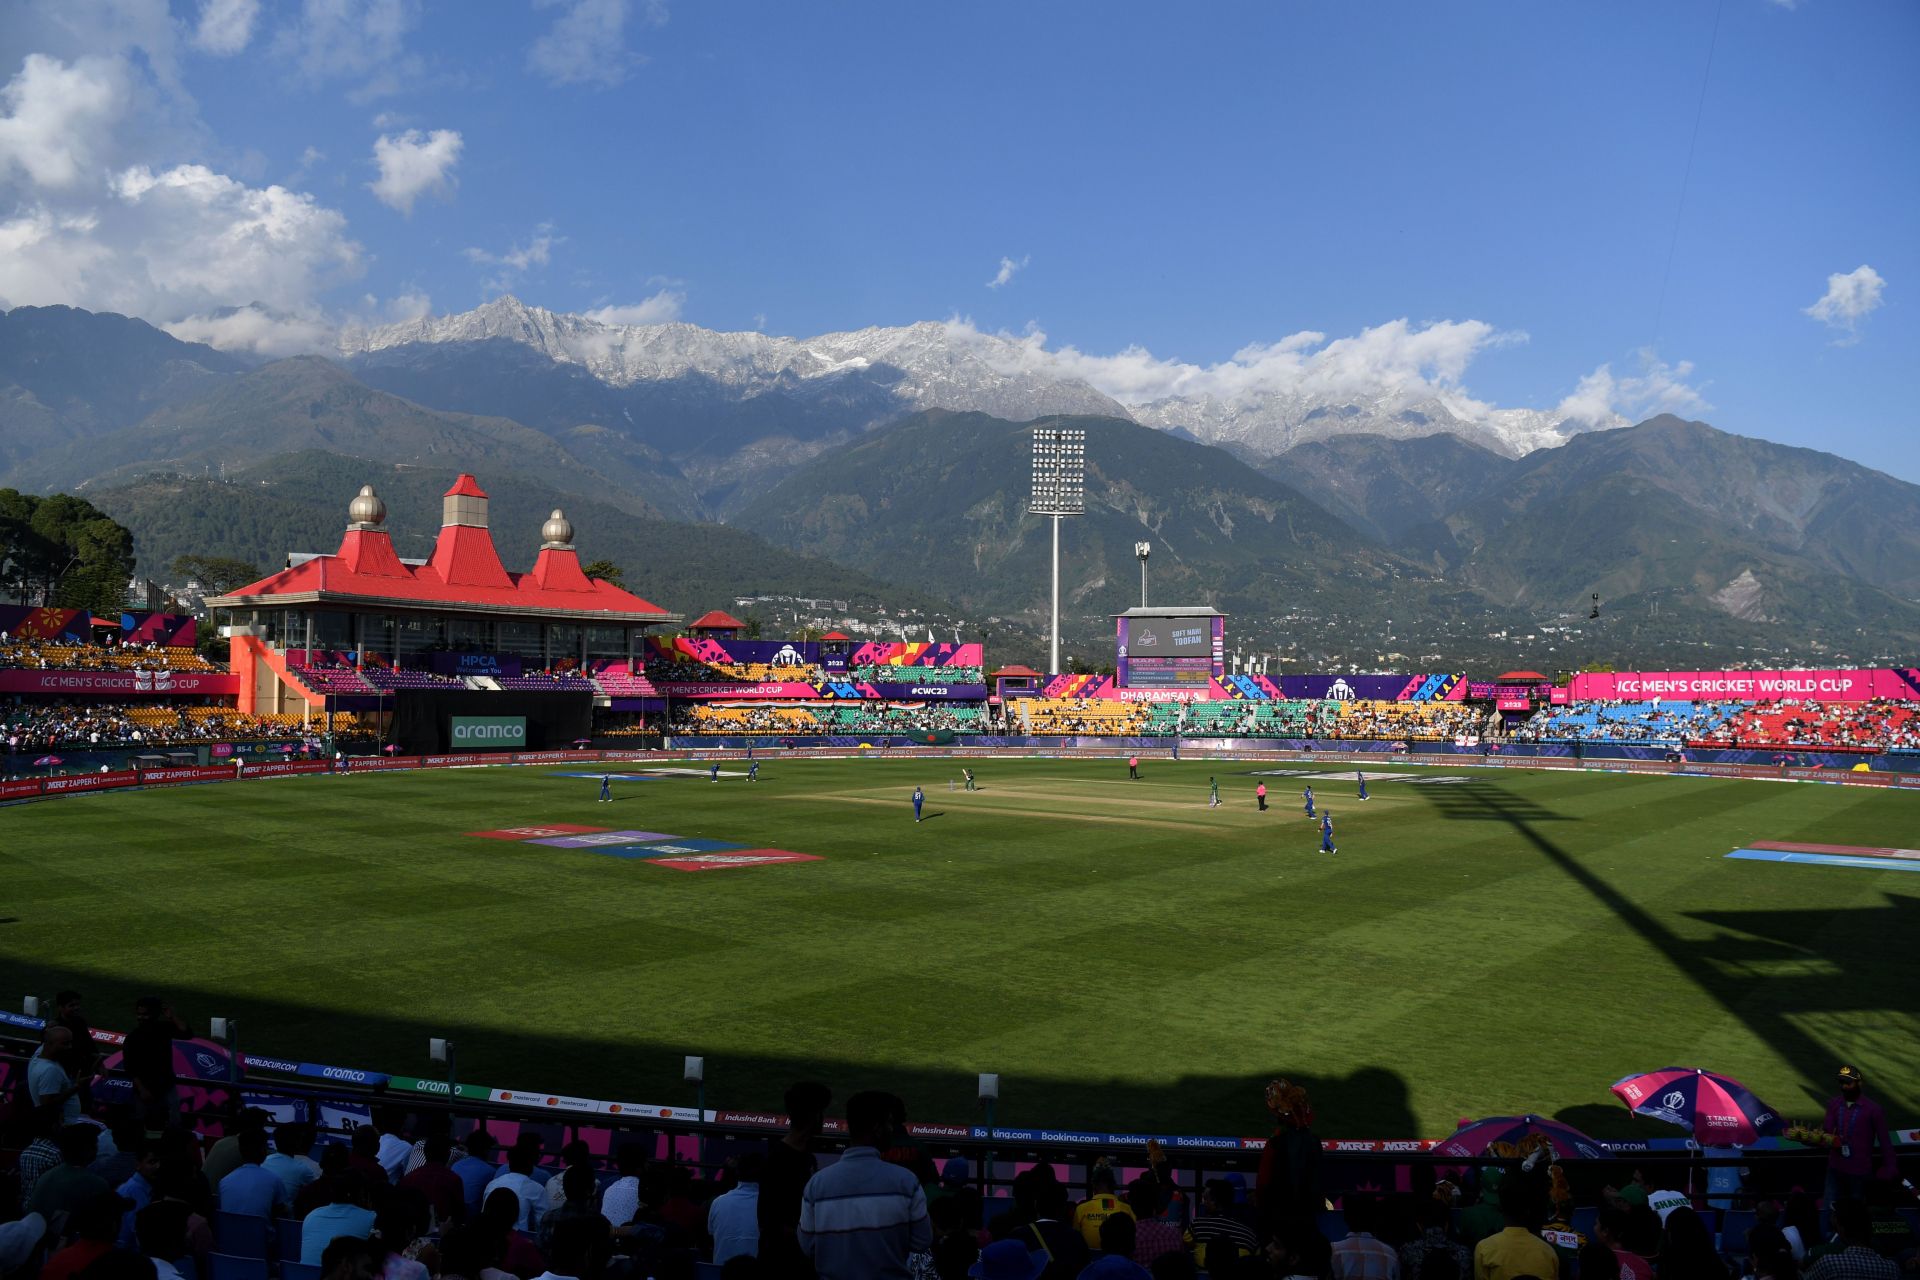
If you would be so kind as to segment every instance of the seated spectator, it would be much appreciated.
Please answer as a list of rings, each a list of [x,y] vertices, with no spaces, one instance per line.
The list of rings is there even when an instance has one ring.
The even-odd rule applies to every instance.
[[[301,1241],[301,1262],[307,1265],[319,1265],[331,1241],[344,1236],[365,1240],[375,1227],[376,1215],[365,1203],[364,1189],[358,1179],[343,1173],[330,1178],[327,1183],[328,1200],[326,1204],[311,1211],[302,1222]]]
[[[563,1193],[558,1205],[542,1215],[538,1239],[543,1249],[551,1250],[551,1235],[563,1221],[578,1219],[595,1219],[605,1222],[600,1213],[597,1180],[591,1164],[578,1163],[568,1167],[561,1177],[554,1179],[552,1185],[560,1187]]]
[[[1844,1199],[1834,1207],[1832,1216],[1839,1247],[1818,1259],[1804,1274],[1806,1280],[1898,1280],[1899,1266],[1891,1260],[1881,1257],[1874,1248],[1872,1218],[1866,1202],[1858,1199]],[[1663,1277],[1667,1254],[1663,1249],[1662,1257]]]
[[[186,1228],[189,1213],[186,1205],[176,1201],[160,1201],[141,1210],[136,1216],[136,1249],[151,1261],[155,1269],[157,1280],[180,1280],[181,1273],[177,1265],[187,1253]]]
[[[458,1222],[465,1213],[466,1191],[464,1180],[448,1166],[453,1143],[446,1133],[430,1135],[426,1140],[422,1164],[401,1178],[401,1187],[417,1191],[425,1197],[439,1223],[448,1224]]]
[[[560,1151],[563,1164],[562,1176],[552,1178],[546,1183],[542,1213],[551,1213],[559,1208],[565,1198],[564,1185],[564,1171],[578,1165],[584,1165],[591,1175],[594,1171],[594,1160],[590,1150],[584,1141],[576,1139],[565,1144]]]
[[[159,1144],[143,1137],[134,1149],[135,1171],[116,1188],[118,1195],[128,1203],[118,1240],[120,1248],[135,1248],[135,1215],[154,1200],[154,1181],[160,1169]]]
[[[1604,1242],[1596,1238],[1589,1240],[1579,1250],[1577,1261],[1577,1270],[1580,1280],[1622,1280],[1623,1274],[1620,1257]]]
[[[1715,1247],[1712,1234],[1699,1214],[1690,1207],[1681,1206],[1666,1213],[1663,1238],[1655,1272],[1661,1278],[1684,1275],[1693,1280],[1727,1280],[1730,1270]]]
[[[1133,1210],[1116,1195],[1115,1175],[1110,1164],[1103,1158],[1095,1163],[1088,1173],[1088,1198],[1075,1207],[1072,1217],[1072,1225],[1081,1232],[1090,1249],[1100,1249],[1100,1226],[1107,1218],[1117,1214],[1132,1218]]]
[[[531,1144],[520,1140],[509,1150],[507,1167],[494,1176],[487,1193],[488,1202],[500,1190],[510,1190],[520,1202],[520,1210],[513,1225],[516,1230],[531,1236],[536,1230],[545,1205],[544,1186],[532,1176],[538,1154],[538,1138]]]
[[[1500,1208],[1505,1226],[1501,1231],[1479,1242],[1474,1252],[1474,1274],[1477,1280],[1520,1280],[1524,1277],[1533,1277],[1537,1280],[1559,1280],[1559,1262],[1557,1254],[1537,1233],[1544,1214],[1543,1193],[1531,1178],[1510,1174],[1499,1185]]]
[[[1397,1251],[1373,1235],[1380,1219],[1380,1204],[1374,1197],[1367,1195],[1348,1196],[1343,1205],[1349,1231],[1348,1237],[1332,1244],[1332,1280],[1400,1280],[1400,1262]]]
[[[1652,1264],[1628,1247],[1628,1242],[1631,1237],[1630,1215],[1627,1210],[1616,1205],[1607,1205],[1601,1209],[1595,1228],[1596,1238],[1616,1254],[1620,1280],[1653,1280]]]
[[[321,1177],[305,1186],[294,1196],[290,1216],[303,1219],[315,1210],[332,1202],[332,1182],[339,1177],[356,1177],[350,1166],[350,1157],[346,1148],[339,1143],[328,1143],[322,1148],[318,1163],[321,1169]],[[384,1188],[385,1184],[382,1178],[380,1186]]]
[[[275,1150],[263,1163],[263,1167],[280,1178],[286,1186],[290,1202],[305,1186],[321,1177],[320,1165],[309,1155],[317,1136],[314,1126],[303,1122],[280,1124],[273,1133]]]
[[[200,1167],[210,1185],[217,1187],[222,1179],[242,1163],[240,1152],[240,1135],[250,1129],[266,1132],[271,1118],[265,1110],[249,1107],[240,1111],[233,1127],[208,1150]]]
[[[607,1221],[596,1212],[589,1216],[570,1216],[557,1223],[553,1231],[548,1266],[541,1280],[594,1280],[602,1274],[610,1253]]]
[[[639,1204],[639,1190],[640,1176],[647,1164],[647,1150],[643,1144],[636,1142],[625,1142],[615,1151],[615,1165],[620,1176],[603,1191],[600,1210],[616,1230],[631,1223]]]
[[[1150,1270],[1159,1258],[1168,1254],[1185,1252],[1185,1234],[1182,1227],[1164,1215],[1164,1190],[1156,1177],[1144,1173],[1129,1184],[1127,1202],[1136,1220],[1136,1244],[1134,1260]]]
[[[241,1133],[239,1141],[240,1165],[221,1179],[217,1189],[218,1208],[223,1212],[268,1218],[291,1207],[291,1198],[283,1181],[261,1166],[268,1155],[268,1138],[264,1129],[254,1129]]]
[[[379,1280],[429,1280],[429,1270],[425,1263],[413,1256],[430,1216],[430,1208],[423,1194],[411,1189],[403,1189],[388,1197],[385,1206],[378,1212],[369,1250]]]
[[[73,1242],[51,1255],[39,1272],[39,1280],[71,1280],[96,1260],[115,1249],[126,1205],[116,1193],[108,1192],[97,1196],[69,1214],[67,1229]]]
[[[470,1221],[479,1217],[482,1200],[489,1184],[499,1171],[493,1160],[495,1142],[485,1129],[476,1129],[466,1138],[467,1155],[452,1162],[448,1168],[461,1179],[467,1216]]]
[[[1472,1266],[1472,1253],[1450,1235],[1451,1212],[1448,1205],[1436,1197],[1430,1196],[1419,1202],[1416,1212],[1420,1233],[1419,1237],[1402,1246],[1399,1252],[1403,1280],[1419,1280],[1426,1258],[1433,1254],[1444,1254],[1452,1258],[1455,1274],[1464,1278],[1470,1274]]]
[[[524,1205],[517,1192],[509,1187],[497,1187],[490,1190],[482,1204],[479,1220],[484,1236],[491,1237],[490,1251],[499,1258],[498,1266],[524,1280],[531,1280],[545,1270],[545,1261],[529,1237],[515,1226]]]
[[[365,1241],[357,1237],[344,1236],[336,1238],[326,1249],[320,1261],[321,1280],[376,1280],[377,1274],[373,1258]]]
[[[1198,1263],[1210,1272],[1214,1269],[1214,1244],[1224,1244],[1220,1257],[1236,1258],[1254,1252],[1260,1241],[1251,1223],[1235,1203],[1233,1185],[1224,1178],[1207,1179],[1203,1191],[1201,1207],[1192,1224],[1190,1231]]]
[[[758,1206],[759,1182],[765,1157],[758,1151],[748,1151],[741,1156],[736,1167],[736,1184],[733,1189],[715,1198],[708,1209],[707,1231],[713,1242],[712,1262],[723,1265],[734,1257],[756,1255],[758,1247]]]
[[[1114,1212],[1101,1219],[1099,1230],[1100,1255],[1079,1273],[1083,1280],[1152,1280],[1151,1274],[1132,1258],[1136,1247],[1136,1221],[1129,1212]]]
[[[101,1194],[112,1190],[88,1167],[96,1157],[99,1131],[91,1125],[75,1124],[61,1128],[56,1139],[61,1162],[37,1178],[26,1204],[28,1211],[39,1214],[57,1228],[65,1222],[67,1215],[85,1206]]]

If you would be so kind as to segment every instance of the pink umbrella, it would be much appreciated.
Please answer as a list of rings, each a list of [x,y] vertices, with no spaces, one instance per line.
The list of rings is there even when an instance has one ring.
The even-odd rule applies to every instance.
[[[1705,1146],[1747,1146],[1760,1137],[1782,1134],[1785,1126],[1778,1113],[1738,1081],[1697,1068],[1672,1067],[1625,1077],[1610,1087],[1634,1112],[1691,1130],[1696,1141]]]
[[[396,744],[389,744],[382,749],[386,754],[394,754],[400,751],[400,747]]]
[[[1517,1144],[1531,1134],[1543,1134],[1549,1139],[1558,1158],[1604,1158],[1607,1153],[1598,1141],[1564,1123],[1532,1114],[1518,1116],[1492,1117],[1467,1123],[1433,1149],[1436,1153],[1467,1159],[1483,1157],[1491,1145],[1497,1143]]]
[[[36,759],[33,763],[37,766],[51,766],[63,764],[64,762],[63,758],[53,755],[48,755]]]

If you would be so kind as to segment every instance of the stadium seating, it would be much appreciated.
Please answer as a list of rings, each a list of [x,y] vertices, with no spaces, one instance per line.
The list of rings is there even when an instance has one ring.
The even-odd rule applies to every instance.
[[[1920,704],[1882,699],[1863,703],[1819,703],[1799,700],[1744,704],[1713,728],[1693,736],[1702,745],[1729,746],[1771,746],[1833,750],[1920,750]]]
[[[1109,699],[1085,698],[1062,698],[1058,699],[1032,699],[1025,702],[1027,722],[1032,732],[1046,734],[1087,734],[1109,736],[1136,736],[1145,733],[1150,705]]]
[[[491,678],[502,690],[535,691],[597,692],[594,680],[577,672],[526,673],[518,676],[496,676]]]
[[[1483,709],[1462,703],[1430,701],[1426,702],[1362,701],[1330,701],[1322,704],[1321,736],[1340,739],[1445,741],[1480,730],[1486,714]]]
[[[0,668],[51,670],[168,670],[182,672],[213,672],[223,670],[190,648],[133,645],[111,647],[31,641],[12,641],[0,646]]]

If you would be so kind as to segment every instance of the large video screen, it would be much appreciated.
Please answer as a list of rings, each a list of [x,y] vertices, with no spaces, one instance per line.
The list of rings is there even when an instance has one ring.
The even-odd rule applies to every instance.
[[[1213,651],[1211,619],[1207,617],[1136,616],[1128,618],[1127,655],[1130,659],[1165,657],[1203,657],[1211,659]]]
[[[1137,658],[1129,660],[1126,686],[1132,688],[1207,688],[1212,672],[1211,658],[1168,658]]]

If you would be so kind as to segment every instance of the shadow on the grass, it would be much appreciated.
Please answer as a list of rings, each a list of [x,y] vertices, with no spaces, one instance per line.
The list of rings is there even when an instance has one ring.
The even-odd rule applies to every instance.
[[[884,1088],[902,1096],[914,1121],[983,1123],[976,1094],[976,1072],[996,1069],[994,1062],[955,1062],[950,1070],[892,1066],[796,1051],[782,1056],[725,1055],[699,1044],[674,1041],[671,1028],[634,1028],[626,1038],[582,1037],[543,1023],[539,1007],[521,1010],[521,1026],[509,1030],[477,1021],[425,1024],[373,1007],[347,1016],[289,1001],[240,1000],[225,992],[183,987],[159,973],[139,984],[105,973],[49,968],[20,955],[0,953],[9,986],[24,992],[77,988],[93,1026],[122,1031],[132,1026],[132,1001],[144,994],[160,994],[202,1036],[212,1015],[239,1019],[245,1030],[241,1051],[444,1080],[446,1067],[427,1060],[427,1038],[445,1035],[458,1045],[461,1082],[504,1088],[549,1090],[605,1100],[693,1106],[693,1088],[682,1081],[684,1055],[706,1053],[706,1105],[722,1109],[779,1111],[784,1090],[798,1080],[818,1080],[832,1087],[837,1105],[861,1089]],[[1076,1061],[1060,1063],[1058,1080],[1004,1076],[997,1125],[1096,1132],[1264,1136],[1272,1123],[1262,1103],[1268,1080],[1283,1075],[1307,1087],[1324,1135],[1420,1138],[1404,1076],[1387,1066],[1366,1066],[1340,1077],[1300,1072],[1289,1067],[1285,1028],[1275,1028],[1271,1065],[1240,1075],[1191,1075],[1164,1087],[1108,1077],[1095,1066],[1113,1057],[1103,1045],[1090,1042]],[[390,997],[403,1002],[410,978],[395,973]],[[1193,1062],[1206,1062],[1206,1044],[1189,1045]],[[911,981],[903,980],[902,999],[911,999]]]
[[[1851,1015],[1910,1011],[1913,1002],[1889,987],[1904,980],[1891,970],[1903,961],[1898,953],[1920,934],[1920,899],[1888,894],[1883,905],[1844,909],[1697,912],[1689,917],[1725,931],[1707,939],[1682,938],[1539,830],[1539,824],[1570,819],[1491,780],[1469,785],[1434,789],[1433,802],[1445,818],[1504,822],[1668,960],[1673,970],[1689,979],[1789,1063],[1808,1081],[1803,1098],[1771,1099],[1789,1118],[1815,1117],[1837,1088],[1837,1067],[1862,1057],[1858,1043],[1825,1043],[1805,1025],[1836,1013]],[[1879,1101],[1904,1114],[1914,1109],[1909,1082],[1882,1077],[1873,1084]],[[1709,1066],[1739,1076],[1738,1064],[1649,1062],[1630,1069],[1649,1070],[1670,1065]],[[1781,975],[1782,967],[1800,967],[1809,973]],[[1902,1028],[1888,1027],[1888,1036],[1905,1036]],[[1896,1045],[1880,1057],[1897,1059]]]

